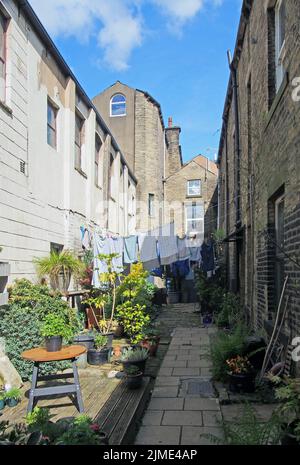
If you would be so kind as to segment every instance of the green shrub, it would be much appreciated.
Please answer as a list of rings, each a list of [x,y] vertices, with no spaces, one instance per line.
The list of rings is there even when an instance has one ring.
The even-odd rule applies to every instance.
[[[50,313],[55,313],[62,316],[71,324],[75,332],[79,327],[79,322],[77,316],[77,312],[69,307],[67,303],[61,299],[60,294],[52,292],[47,286],[35,285],[27,280],[23,279],[18,281],[10,289],[10,298],[9,305],[4,309],[0,309],[0,335],[5,338],[6,350],[8,356],[24,380],[31,379],[33,364],[21,358],[21,352],[44,345],[44,339],[40,333],[40,326],[46,315]],[[57,362],[55,363],[41,364],[41,374],[48,374],[71,367],[68,362]]]
[[[210,434],[201,435],[215,444],[230,445],[278,445],[282,434],[281,422],[280,417],[274,412],[268,421],[264,422],[259,421],[254,407],[250,404],[245,404],[241,414],[231,421],[224,420],[219,422],[223,432],[223,438],[218,437]]]
[[[50,313],[45,316],[41,328],[41,335],[46,338],[55,337],[59,336],[67,340],[67,341],[74,337],[74,333],[71,325],[69,325],[67,320],[66,315],[57,314],[53,313]]]
[[[246,326],[242,324],[238,324],[232,332],[226,332],[220,331],[217,333],[212,341],[211,348],[211,357],[213,365],[212,372],[213,370],[213,376],[216,380],[225,381],[227,378],[228,367],[226,363],[226,360],[233,358],[238,355],[243,355],[244,345],[246,337],[248,336],[250,332]]]
[[[134,304],[129,301],[127,301],[117,307],[117,314],[119,319],[122,323],[124,327],[125,333],[129,336],[131,343],[135,344],[141,341],[144,337],[144,333],[149,324],[151,320],[150,316],[146,312],[146,307],[139,304]]]
[[[238,323],[241,319],[242,315],[239,298],[234,294],[230,292],[224,294],[223,299],[221,306],[221,310],[217,317],[216,322],[218,327],[229,327],[233,326]]]

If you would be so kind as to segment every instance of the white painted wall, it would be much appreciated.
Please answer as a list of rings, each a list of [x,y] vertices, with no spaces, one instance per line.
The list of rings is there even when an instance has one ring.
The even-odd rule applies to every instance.
[[[81,248],[80,226],[92,224],[103,228],[107,227],[107,221],[101,209],[101,203],[107,199],[109,178],[104,158],[110,151],[111,137],[98,121],[98,126],[103,142],[103,160],[101,164],[102,174],[102,185],[99,189],[94,182],[95,133],[97,116],[93,109],[84,107],[83,103],[76,100],[76,86],[70,77],[60,76],[60,69],[55,70],[55,63],[52,58],[51,70],[47,64],[49,58],[43,45],[23,16],[18,17],[17,9],[13,0],[0,0],[0,7],[4,7],[11,18],[7,35],[7,62],[6,101],[0,103],[0,244],[3,248],[0,261],[8,261],[11,265],[10,281],[20,276],[35,280],[35,271],[32,258],[49,254],[51,241],[80,252]],[[135,211],[131,216],[124,206],[128,204],[128,174],[126,168],[125,197],[120,199],[119,168],[115,172],[114,181],[115,203],[107,215],[110,232],[129,234],[135,231]],[[82,111],[86,112],[85,135],[83,153],[85,177],[74,169],[74,159],[75,109],[76,102]],[[58,143],[56,151],[47,144],[47,103],[48,95],[59,108],[57,125],[58,129]],[[130,187],[130,195],[135,195],[135,183],[132,179]],[[20,172],[20,162],[25,162],[26,168],[25,174]],[[117,153],[117,163],[119,167],[121,154]],[[125,218],[120,220],[120,212],[124,212]]]

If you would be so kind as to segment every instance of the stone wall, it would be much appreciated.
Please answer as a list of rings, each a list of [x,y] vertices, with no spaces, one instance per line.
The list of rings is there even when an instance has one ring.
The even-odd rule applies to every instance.
[[[239,270],[239,282],[242,299],[254,326],[265,327],[266,323],[274,321],[277,305],[277,297],[282,287],[276,290],[274,272],[276,244],[274,246],[274,201],[280,195],[284,195],[284,254],[284,274],[289,277],[287,292],[289,299],[289,314],[285,326],[285,330],[289,337],[300,335],[300,305],[299,296],[300,272],[299,265],[300,223],[299,217],[300,203],[300,179],[299,158],[300,136],[300,102],[292,98],[294,87],[292,83],[295,78],[300,76],[300,15],[299,2],[295,0],[286,2],[286,32],[284,66],[286,74],[280,89],[274,94],[274,53],[271,9],[275,3],[264,1],[253,1],[249,20],[245,1],[243,9],[244,17],[239,32],[239,44],[241,51],[236,50],[233,62],[237,70],[241,150],[239,155],[240,175],[241,226],[244,227],[238,253],[234,242],[227,244],[227,258],[228,284],[233,285],[237,280],[237,270]],[[235,197],[237,186],[235,175],[237,156],[234,141],[235,128],[234,121],[234,108],[230,84],[225,106],[224,119],[219,156],[221,186],[220,201],[221,223],[228,235],[236,231],[236,210]]]

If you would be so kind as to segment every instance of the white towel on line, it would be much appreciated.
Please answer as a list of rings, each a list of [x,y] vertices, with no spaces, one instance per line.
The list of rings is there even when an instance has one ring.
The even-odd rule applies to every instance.
[[[140,259],[143,264],[144,268],[148,271],[150,271],[158,267],[159,267],[159,261],[157,251],[157,243],[156,238],[152,236],[148,236],[145,234],[140,234],[138,238],[139,247],[140,255]]]
[[[169,265],[177,261],[178,259],[178,254],[177,237],[175,236],[161,236],[163,237],[159,237],[158,244],[159,242],[159,248],[161,265]]]
[[[190,258],[190,251],[187,245],[187,241],[186,238],[182,239],[181,240],[178,236],[177,244],[178,248],[178,260],[181,261],[186,260]]]

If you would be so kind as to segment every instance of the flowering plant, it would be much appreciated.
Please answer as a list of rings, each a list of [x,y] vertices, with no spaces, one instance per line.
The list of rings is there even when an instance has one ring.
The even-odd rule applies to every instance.
[[[229,373],[232,374],[245,374],[250,372],[254,369],[253,368],[247,357],[238,356],[235,357],[226,361],[226,363],[230,369]]]

